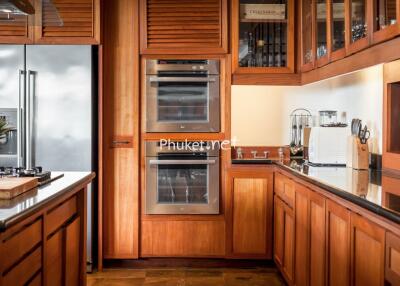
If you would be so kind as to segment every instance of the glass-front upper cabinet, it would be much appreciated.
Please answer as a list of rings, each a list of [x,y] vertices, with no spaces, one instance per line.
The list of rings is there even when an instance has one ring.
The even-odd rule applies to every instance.
[[[399,14],[398,7],[398,0],[374,0],[374,10],[373,27],[374,31],[373,38],[373,43],[378,43],[387,40],[396,36],[400,34]]]
[[[294,17],[293,0],[233,0],[232,13],[232,34],[233,44],[232,48],[233,56],[233,65],[234,73],[290,73],[294,72],[294,30],[293,25]]]
[[[328,34],[327,36],[328,30],[327,28],[328,24],[328,5],[327,0],[316,0],[316,22],[315,26],[316,40],[316,50],[317,66],[325,65],[329,62],[328,51]]]
[[[301,65],[302,65],[301,69],[303,72],[310,70],[314,67],[315,60],[314,53],[315,48],[314,47],[314,39],[312,31],[313,31],[313,0],[302,0],[300,8],[301,8],[301,49],[302,53],[301,58]]]
[[[368,47],[369,43],[368,35],[369,31],[372,27],[368,26],[368,13],[367,0],[349,0],[350,5],[349,12],[350,23],[349,44],[347,52],[349,54],[351,54]]]
[[[331,62],[342,58],[345,56],[345,31],[346,27],[345,18],[345,0],[332,0],[331,3],[331,34],[332,32],[331,41]]]

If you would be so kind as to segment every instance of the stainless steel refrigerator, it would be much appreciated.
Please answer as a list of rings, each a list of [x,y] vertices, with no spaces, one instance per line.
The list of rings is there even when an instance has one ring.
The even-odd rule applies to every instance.
[[[6,120],[9,132],[0,136],[0,166],[9,167],[28,167],[40,166],[47,171],[90,171],[95,170],[96,159],[94,158],[96,129],[94,125],[96,96],[94,71],[96,63],[93,59],[94,47],[90,46],[0,45],[0,119]],[[92,262],[92,256],[93,184],[88,193],[88,263]]]

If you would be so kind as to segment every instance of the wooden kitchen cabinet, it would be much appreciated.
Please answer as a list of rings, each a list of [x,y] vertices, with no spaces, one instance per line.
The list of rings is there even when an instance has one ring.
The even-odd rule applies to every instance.
[[[373,27],[372,44],[380,43],[381,42],[392,39],[400,34],[400,11],[399,7],[400,3],[398,0],[374,0],[373,3]]]
[[[54,0],[50,1],[38,0],[30,0],[35,8],[35,14],[27,16],[23,15],[12,15],[13,20],[8,21],[3,19],[8,16],[0,11],[0,44],[93,44],[100,44],[100,16],[101,4],[100,0]]]
[[[295,67],[294,62],[295,56],[294,43],[295,1],[291,0],[286,0],[279,2],[282,4],[275,4],[278,2],[271,0],[233,0],[231,7],[231,24],[232,44],[232,67],[235,83],[235,78],[239,78],[247,75],[247,80],[250,85],[252,75],[263,74],[266,76],[269,74],[290,74],[295,72]]]
[[[227,234],[230,236],[232,241],[231,250],[231,255],[243,258],[272,258],[272,239],[273,195],[273,170],[261,167],[233,167],[229,173],[229,184],[228,191],[230,192],[229,196],[231,220],[231,232]]]
[[[350,230],[351,232],[350,223],[350,212],[349,210],[330,200],[327,200],[326,205],[326,228],[327,260],[326,272],[327,280],[327,285],[332,286],[340,285],[342,286],[351,285],[350,264],[351,260],[350,253],[351,255],[350,246],[351,239]]]
[[[275,194],[274,201],[274,259],[279,269],[289,285],[294,285],[294,279],[295,275],[294,271],[295,229],[295,222],[294,213],[293,209],[289,206],[277,196]]]
[[[36,0],[35,8],[36,10],[34,24],[34,39],[35,43],[46,44],[100,44],[100,8],[101,3],[100,0],[54,0],[50,1]]]
[[[400,60],[398,60],[384,65],[384,97],[383,108],[384,106],[383,115],[383,161],[382,159],[383,168],[400,171],[400,94]]]
[[[384,258],[385,252],[385,230],[357,214],[352,212],[351,217],[351,263],[352,285],[358,286],[367,285],[384,285],[384,272],[385,262]]]
[[[8,15],[4,12],[0,12],[0,44],[25,44],[33,42],[33,25],[31,25],[34,20],[34,16],[17,15],[13,15],[10,20],[5,20],[8,19]]]
[[[393,286],[400,285],[400,238],[392,233],[387,231],[386,236],[386,242],[385,265],[385,280]]]
[[[225,54],[228,50],[228,39],[227,35],[228,19],[228,0],[200,0],[196,1],[182,0],[172,0],[168,1],[158,0],[140,0],[140,16],[141,54]]]
[[[104,43],[101,53],[101,61],[103,62],[102,83],[103,102],[101,102],[101,121],[102,139],[101,146],[103,167],[101,175],[102,181],[99,199],[99,215],[103,223],[99,228],[99,265],[103,259],[134,259],[139,257],[139,123],[139,3],[135,0],[120,0],[118,1],[104,1]]]
[[[47,241],[47,245],[45,255],[47,257],[46,262],[46,275],[45,280],[48,285],[80,285],[80,273],[81,267],[86,267],[81,264],[79,252],[81,251],[80,240],[80,232],[81,224],[79,216],[67,225],[64,226],[55,233],[51,234]]]
[[[325,281],[325,221],[325,199],[320,195],[300,184],[296,184],[295,228],[295,284],[300,286],[303,285],[324,285]]]
[[[347,23],[346,34],[347,40],[346,51],[346,55],[350,55],[360,51],[367,48],[370,44],[371,32],[373,28],[372,13],[373,6],[372,5],[372,1],[368,0],[349,0],[345,9],[346,16],[349,20]]]

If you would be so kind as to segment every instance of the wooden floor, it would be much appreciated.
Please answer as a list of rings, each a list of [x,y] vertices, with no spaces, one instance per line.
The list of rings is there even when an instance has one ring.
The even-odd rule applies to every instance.
[[[167,268],[164,267],[160,268],[130,269],[108,269],[101,273],[97,273],[88,275],[88,286],[140,286],[145,285],[164,286],[258,286],[276,286],[285,285],[281,276],[276,268],[272,267],[227,268],[193,268],[183,267]]]

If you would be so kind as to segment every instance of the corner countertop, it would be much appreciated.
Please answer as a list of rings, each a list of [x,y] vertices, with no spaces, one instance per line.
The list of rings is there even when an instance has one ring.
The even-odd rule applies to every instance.
[[[58,178],[50,183],[27,192],[10,200],[0,200],[0,232],[4,232],[7,228],[16,223],[20,220],[27,217],[45,205],[67,193],[76,187],[83,184],[89,184],[95,176],[95,174],[90,172],[52,172],[52,179]]]
[[[359,171],[344,167],[318,167],[309,165],[303,160],[271,160],[273,164],[301,179],[351,202],[372,212],[388,219],[400,225],[400,178],[396,178],[385,174],[380,171],[373,170]],[[388,187],[381,184],[385,177],[395,181],[396,190],[393,190],[393,184],[389,193]],[[236,160],[235,164],[241,164],[239,160]],[[250,164],[248,161],[242,164]]]

